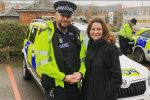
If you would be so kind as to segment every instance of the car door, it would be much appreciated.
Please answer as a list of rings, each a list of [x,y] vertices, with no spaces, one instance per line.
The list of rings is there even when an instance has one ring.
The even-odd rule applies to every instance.
[[[139,46],[143,48],[144,49],[145,49],[146,41],[149,39],[146,38],[148,34],[150,31],[144,31],[143,33],[139,34],[139,37],[138,38],[135,46]]]
[[[149,32],[146,38],[147,38],[145,49],[147,50],[147,60],[150,61],[150,32]]]
[[[28,48],[30,44],[29,39],[30,33],[33,26],[33,25],[30,24],[30,25],[27,31],[26,38],[25,38],[23,47],[25,50],[25,55],[26,53],[25,57],[26,55],[26,59],[28,59]],[[29,60],[27,60],[27,61],[28,61]]]
[[[28,63],[32,66],[35,71],[36,69],[35,57],[34,50],[34,43],[36,35],[38,31],[39,27],[35,26],[33,26],[31,32],[30,31],[29,42],[30,43],[28,49]]]

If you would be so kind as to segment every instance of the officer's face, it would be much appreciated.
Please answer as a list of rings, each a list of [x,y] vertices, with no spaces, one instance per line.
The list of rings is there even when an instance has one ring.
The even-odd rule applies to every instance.
[[[95,41],[101,38],[102,36],[102,32],[103,32],[102,28],[102,24],[100,23],[94,22],[91,27],[90,31],[90,35],[93,40]]]
[[[67,29],[68,25],[71,24],[71,16],[63,14],[57,12],[55,15],[57,23],[58,26],[63,29]]]

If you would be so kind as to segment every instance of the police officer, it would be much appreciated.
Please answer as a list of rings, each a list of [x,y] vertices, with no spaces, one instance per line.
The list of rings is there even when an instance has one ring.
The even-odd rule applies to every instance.
[[[134,17],[129,23],[124,24],[120,30],[119,35],[119,39],[121,50],[121,52],[125,55],[127,55],[127,49],[130,48],[131,48],[129,44],[128,46],[128,42],[129,42],[133,41],[132,36],[132,26],[136,25],[137,21]]]
[[[36,63],[39,70],[42,74],[41,79],[41,83],[45,91],[45,99],[48,100],[79,100],[79,95],[80,79],[84,77],[86,71],[84,61],[86,48],[83,42],[83,38],[80,33],[79,29],[74,26],[71,24],[72,16],[73,11],[76,10],[76,6],[74,3],[66,1],[57,1],[59,2],[55,2],[53,6],[56,11],[55,17],[56,21],[52,22],[47,22],[47,24],[46,24],[48,28],[41,32],[39,36],[37,38],[35,45]]]

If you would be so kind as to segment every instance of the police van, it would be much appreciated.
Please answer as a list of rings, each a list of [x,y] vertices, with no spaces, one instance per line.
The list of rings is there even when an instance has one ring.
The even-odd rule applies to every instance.
[[[135,60],[140,63],[144,62],[146,59],[146,61],[150,61],[150,27],[143,27],[145,28],[141,28],[133,37],[134,41],[134,48],[133,48]]]
[[[123,82],[119,90],[118,95],[118,100],[149,100],[150,96],[150,71],[140,64],[134,61],[123,55],[122,55],[118,58],[120,58],[121,68],[123,80]],[[25,39],[23,44],[22,55],[22,74],[24,79],[27,80],[31,79],[33,76],[33,78],[37,83],[42,91],[44,91],[41,85],[41,73],[36,65],[35,60],[35,56],[36,58],[34,51],[34,44],[39,34],[46,28],[46,23],[48,22],[41,20],[36,21],[32,21],[29,26]],[[85,35],[84,40],[86,45],[87,45],[88,39],[87,35],[86,37]],[[83,27],[81,33],[83,36],[86,29],[86,26],[83,30]],[[73,24],[77,27],[81,27],[82,26],[78,24],[80,23],[75,23]]]

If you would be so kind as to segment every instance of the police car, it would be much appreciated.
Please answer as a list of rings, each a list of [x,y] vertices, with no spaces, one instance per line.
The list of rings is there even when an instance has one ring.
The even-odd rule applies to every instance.
[[[146,61],[150,61],[150,27],[144,27],[146,28],[141,28],[135,35],[134,37],[133,35],[134,43],[134,49],[133,47],[134,52],[134,56],[136,61],[140,63],[144,62],[146,59]]]
[[[150,96],[150,72],[145,67],[138,63],[134,61],[123,55],[122,55],[118,58],[120,58],[121,68],[122,69],[123,83],[120,88],[118,94],[118,100],[149,100]],[[38,84],[41,89],[43,90],[42,86],[41,85],[41,78],[40,80],[41,74],[38,68],[35,63],[34,44],[36,40],[36,39],[42,30],[43,31],[46,27],[46,21],[33,21],[30,25],[27,32],[24,42],[22,52],[22,62],[23,60],[22,67],[22,74],[24,79],[27,80],[32,78],[33,77]],[[82,26],[81,34],[84,35],[86,28],[84,25],[80,25],[79,23],[74,23],[75,26],[81,28]],[[83,35],[85,44],[87,45],[88,39],[88,37]]]

